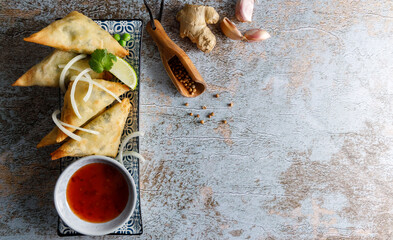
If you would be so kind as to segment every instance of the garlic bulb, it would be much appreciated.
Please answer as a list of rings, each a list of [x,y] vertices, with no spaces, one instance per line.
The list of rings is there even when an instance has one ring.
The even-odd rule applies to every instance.
[[[235,10],[236,17],[239,21],[244,22],[251,22],[253,13],[254,4],[254,0],[238,0],[236,6],[236,12]]]
[[[256,42],[265,40],[271,37],[269,33],[267,31],[260,29],[252,29],[245,32],[244,37],[248,42]]]
[[[244,37],[241,32],[237,29],[236,25],[232,22],[226,17],[224,17],[220,24],[221,29],[224,34],[231,39],[236,40],[243,40],[244,38]]]

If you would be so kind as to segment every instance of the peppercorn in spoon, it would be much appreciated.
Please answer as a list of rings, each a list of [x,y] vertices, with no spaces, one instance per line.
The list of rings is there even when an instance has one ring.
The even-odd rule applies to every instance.
[[[154,18],[146,0],[143,1],[149,13],[151,21],[147,24],[146,28],[149,33],[155,42],[159,50],[162,61],[168,75],[179,92],[182,95],[186,97],[196,97],[203,93],[206,88],[206,84],[202,77],[186,53],[168,37],[160,22],[164,4],[164,0],[161,1],[160,12],[158,16],[158,20]]]

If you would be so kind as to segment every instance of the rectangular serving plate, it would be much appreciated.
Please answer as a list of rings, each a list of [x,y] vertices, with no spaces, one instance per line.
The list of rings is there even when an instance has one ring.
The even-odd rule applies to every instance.
[[[138,78],[138,84],[136,90],[131,90],[121,96],[121,98],[128,97],[132,106],[132,110],[128,117],[123,131],[122,138],[134,132],[139,130],[139,106],[140,72],[140,60],[142,37],[143,22],[139,19],[134,19],[130,20],[93,20],[111,34],[120,34],[129,33],[131,36],[131,40],[127,42],[126,49],[129,50],[129,54],[125,59],[136,71]],[[134,179],[136,186],[137,198],[135,210],[129,221],[120,228],[109,235],[139,235],[143,233],[140,199],[139,168],[139,159],[129,156],[128,156],[123,159],[124,165]],[[80,234],[69,227],[58,217],[58,227],[57,231],[59,236],[75,236]],[[60,160],[60,169],[61,173],[69,164],[80,158],[74,157],[66,157],[61,159]],[[139,152],[139,138],[135,138],[126,145],[126,149],[130,151],[135,151]]]

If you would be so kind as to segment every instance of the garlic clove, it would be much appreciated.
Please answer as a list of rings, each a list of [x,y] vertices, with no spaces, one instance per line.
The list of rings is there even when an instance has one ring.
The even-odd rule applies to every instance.
[[[235,40],[243,40],[244,38],[244,37],[241,32],[237,29],[236,25],[232,22],[226,17],[223,17],[225,18],[221,21],[220,26],[223,33],[229,38]]]
[[[254,0],[238,0],[236,6],[235,14],[237,19],[242,22],[251,22],[253,13],[254,5]]]
[[[252,29],[245,32],[244,37],[248,42],[257,42],[265,40],[271,37],[269,33],[267,31],[260,29]]]

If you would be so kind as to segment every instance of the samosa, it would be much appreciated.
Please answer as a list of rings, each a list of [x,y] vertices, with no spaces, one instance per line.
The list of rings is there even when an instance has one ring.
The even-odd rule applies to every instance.
[[[32,42],[52,47],[66,51],[71,51],[81,53],[91,54],[97,49],[106,49],[111,53],[120,57],[124,57],[129,54],[127,50],[122,47],[111,35],[91,19],[76,11],[73,11],[63,18],[52,23],[40,31],[24,39],[25,41]]]
[[[76,115],[71,104],[71,86],[75,82],[71,81],[64,97],[64,104],[61,113],[61,121],[74,126],[79,127],[83,126],[87,122],[95,116],[99,114],[109,105],[115,100],[114,97],[104,90],[94,85],[93,84],[93,89],[89,99],[85,102],[83,99],[88,91],[89,83],[80,81],[77,84],[74,97],[80,114],[83,118],[79,119]],[[44,137],[36,147],[39,148],[61,142],[69,136],[55,127],[51,132]],[[125,85],[117,82],[113,82],[100,79],[92,79],[110,91],[118,97],[128,91],[130,89]],[[64,127],[73,133],[76,130],[70,127]]]
[[[111,157],[115,157],[117,154],[123,129],[131,107],[130,101],[128,98],[124,98],[121,103],[117,103],[87,124],[84,128],[90,130],[99,131],[98,135],[93,134],[77,130],[75,134],[79,136],[83,139],[79,141],[71,139],[67,141],[59,148],[51,154],[53,160],[67,156],[103,155]]]
[[[63,69],[58,67],[60,65],[64,65],[68,63],[71,59],[78,55],[77,53],[63,51],[59,50],[55,50],[48,56],[39,63],[31,68],[14,83],[13,82],[12,86],[40,86],[55,87],[59,87],[59,81],[60,75]],[[73,68],[83,70],[89,67],[88,58],[80,60],[73,64]],[[89,71],[90,77],[99,79],[106,78],[110,74],[101,73],[97,73],[93,71]],[[76,76],[80,72],[69,68],[66,75],[67,82],[71,76]]]
[[[96,115],[104,109],[114,101],[114,97],[104,90],[94,85],[90,98],[85,102],[83,99],[88,91],[89,83],[81,81],[80,80],[77,84],[74,97],[79,112],[82,118],[78,118],[74,111],[72,107],[71,100],[71,89],[74,82],[71,82],[64,96],[64,103],[61,112],[61,116],[60,120],[68,124],[79,127],[86,123],[90,119]],[[117,82],[105,81],[107,80],[94,79],[94,81],[98,83],[110,91],[117,96],[122,95],[130,89],[125,85]],[[61,131],[58,131],[58,135],[56,139],[57,142],[61,142],[68,136]],[[76,130],[69,127],[65,127],[66,129],[72,132]]]
[[[44,146],[52,145],[57,143],[56,140],[58,133],[59,130],[58,127],[55,127],[38,143],[37,148],[46,147]]]

